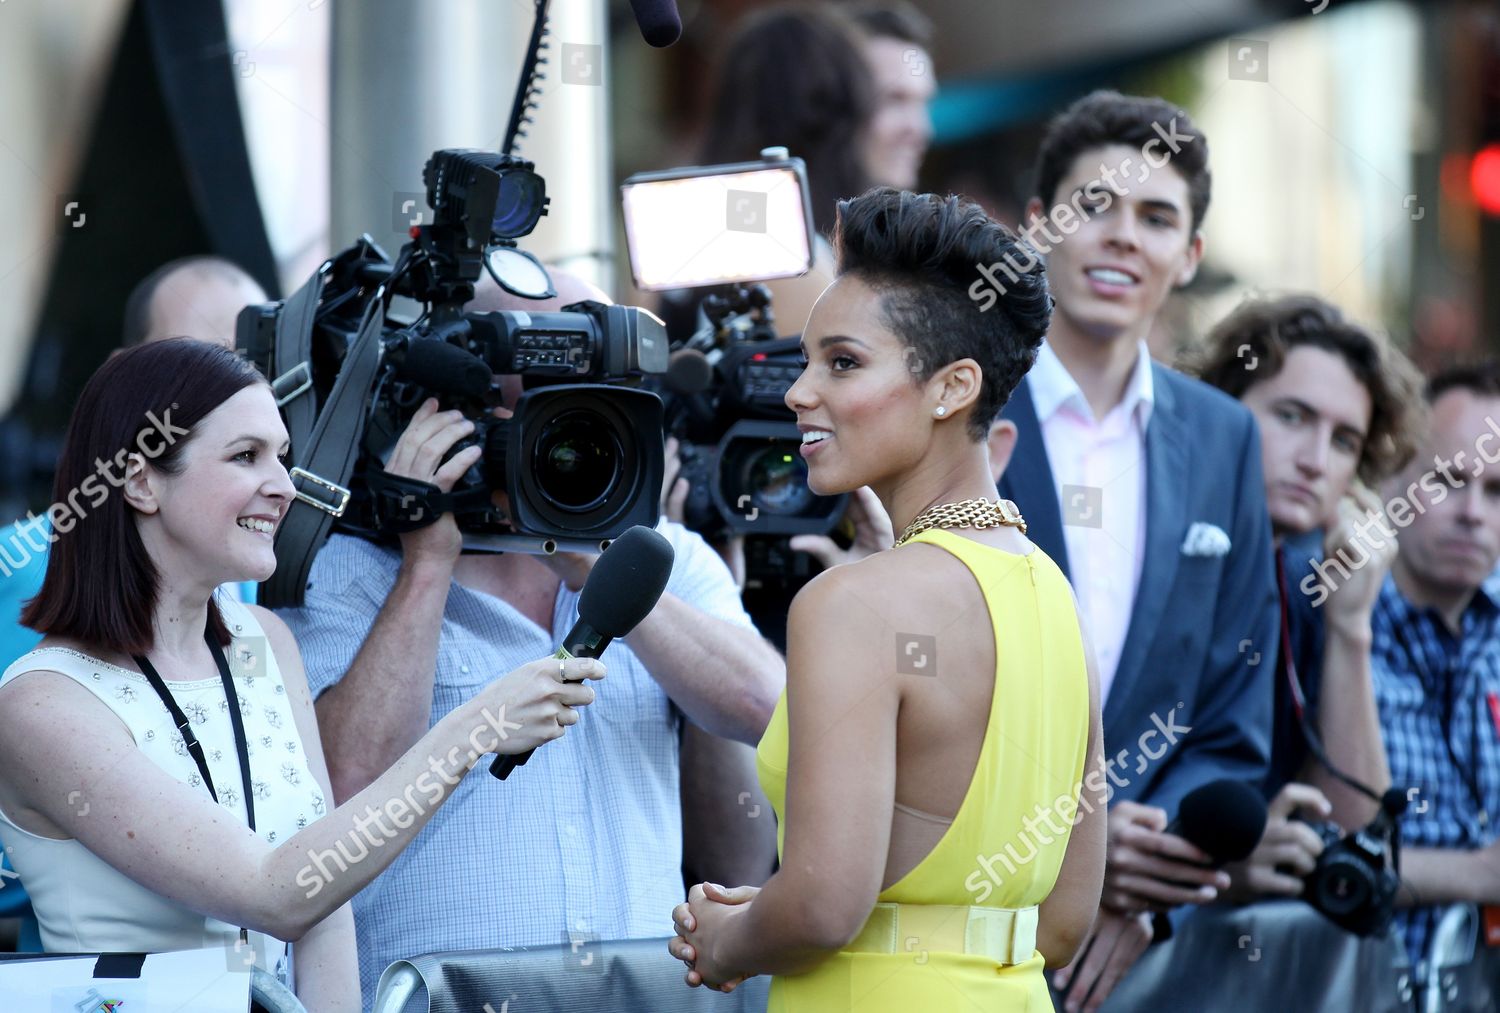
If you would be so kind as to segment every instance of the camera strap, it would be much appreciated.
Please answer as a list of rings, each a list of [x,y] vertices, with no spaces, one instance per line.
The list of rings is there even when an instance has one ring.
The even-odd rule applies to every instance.
[[[1288,596],[1283,547],[1276,547],[1275,558],[1280,610],[1280,656],[1283,662],[1294,711],[1299,727],[1314,757],[1333,777],[1360,793],[1378,802],[1382,801],[1383,795],[1340,770],[1327,755],[1313,721],[1309,720],[1305,694],[1297,672],[1291,643],[1287,602]]]
[[[1443,740],[1449,759],[1473,801],[1477,820],[1482,831],[1488,828],[1490,816],[1479,773],[1481,765],[1479,729],[1483,722],[1482,707],[1477,702],[1471,723],[1469,763],[1462,762],[1454,746],[1456,731],[1454,725],[1457,700],[1464,674],[1459,669],[1460,658],[1450,658],[1445,675],[1441,717],[1443,726]],[[1465,838],[1471,836],[1465,826]],[[1479,680],[1475,677],[1476,689]]]
[[[343,516],[351,498],[347,484],[356,460],[366,417],[365,406],[379,365],[384,308],[383,299],[371,299],[356,339],[352,342],[327,399],[303,448],[292,443],[300,463],[288,473],[297,495],[277,533],[275,543],[278,565],[271,578],[261,585],[262,604],[272,608],[302,605],[314,554],[326,538],[333,520]]]
[[[471,486],[457,492],[442,492],[437,486],[427,482],[389,473],[376,461],[371,461],[367,469],[366,481],[370,492],[374,526],[383,533],[403,534],[423,528],[437,521],[446,512],[458,513],[484,510],[492,507],[488,486]]]
[[[287,425],[294,462],[304,457],[304,446],[316,420],[315,399],[312,393],[311,347],[315,318],[328,273],[326,265],[285,301],[277,320],[274,345],[270,351],[268,375],[272,377],[272,390]]]

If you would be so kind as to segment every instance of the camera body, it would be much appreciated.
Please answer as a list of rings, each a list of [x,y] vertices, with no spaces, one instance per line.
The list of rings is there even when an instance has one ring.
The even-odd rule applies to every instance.
[[[552,294],[544,270],[513,244],[546,212],[545,185],[526,160],[490,152],[454,149],[434,153],[422,172],[435,221],[415,229],[393,264],[368,235],[323,265],[304,290],[283,302],[247,307],[238,318],[236,344],[271,377],[273,362],[287,363],[282,345],[303,349],[305,386],[283,397],[278,377],[278,402],[309,396],[323,412],[361,334],[378,325],[378,360],[357,427],[357,455],[346,481],[327,475],[316,481],[348,494],[334,516],[339,530],[385,542],[452,511],[470,549],[552,551],[562,544],[602,544],[634,525],[657,523],[664,466],[663,402],[640,384],[666,369],[668,346],[663,323],[646,309],[585,301],[547,312],[465,310],[485,268],[503,288],[532,299]],[[478,444],[484,453],[446,495],[430,484],[386,475],[383,464],[416,411],[429,396],[473,422],[476,430],[449,453]],[[389,303],[395,294],[415,299],[425,310],[415,321],[397,320]],[[523,391],[508,417],[496,417],[503,404],[504,377],[518,377]],[[507,264],[531,268],[542,278],[538,291],[520,291]],[[295,464],[307,464],[296,430],[291,424]]]
[[[842,517],[848,496],[818,496],[807,486],[807,470],[800,453],[801,435],[784,396],[802,373],[800,338],[775,338],[768,291],[757,285],[709,295],[703,307],[711,327],[677,355],[703,355],[711,377],[704,390],[668,394],[668,430],[679,437],[682,472],[690,487],[684,511],[686,525],[711,540],[729,535],[758,534],[764,535],[829,534]]]
[[[1397,846],[1393,819],[1383,811],[1368,827],[1347,834],[1333,821],[1304,821],[1318,834],[1324,845],[1313,870],[1304,877],[1303,897],[1315,908],[1344,929],[1363,937],[1383,933],[1393,918],[1395,897],[1400,881],[1396,866]]]

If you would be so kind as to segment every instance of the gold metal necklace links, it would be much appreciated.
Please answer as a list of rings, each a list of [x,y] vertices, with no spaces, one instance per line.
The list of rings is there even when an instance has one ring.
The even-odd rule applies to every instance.
[[[1027,525],[1013,502],[1005,499],[994,501],[977,498],[958,502],[938,504],[924,510],[905,528],[894,544],[899,547],[919,533],[931,528],[968,528],[983,529],[1004,526],[1015,526],[1025,535]]]

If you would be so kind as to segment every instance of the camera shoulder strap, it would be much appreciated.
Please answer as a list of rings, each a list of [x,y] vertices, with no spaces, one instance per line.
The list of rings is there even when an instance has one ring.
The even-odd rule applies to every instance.
[[[342,517],[351,496],[347,486],[357,455],[365,420],[365,406],[380,360],[384,304],[379,297],[371,299],[357,338],[352,342],[333,386],[304,447],[295,446],[299,463],[289,474],[297,494],[276,534],[275,547],[278,565],[272,577],[261,585],[261,604],[271,608],[301,606],[313,560],[335,518]]]
[[[315,318],[328,273],[326,264],[286,301],[277,319],[275,338],[269,359],[268,374],[271,378],[273,394],[287,424],[294,462],[306,460],[305,445],[317,417],[311,370],[311,347]]]

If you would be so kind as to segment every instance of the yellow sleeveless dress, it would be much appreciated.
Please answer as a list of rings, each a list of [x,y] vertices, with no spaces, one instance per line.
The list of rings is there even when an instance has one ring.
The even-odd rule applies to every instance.
[[[935,1010],[1052,1011],[1040,954],[1035,949],[1035,907],[1052,891],[1066,848],[1086,759],[1089,705],[1087,677],[1077,617],[1067,579],[1039,548],[1021,557],[943,530],[930,529],[912,538],[944,548],[968,566],[983,590],[995,634],[997,667],[988,727],[974,775],[956,817],[936,847],[906,875],[879,895],[877,907],[857,940],[806,974],[773,977],[767,1013],[924,1013]],[[784,823],[788,734],[786,698],[784,691],[756,752],[759,782]],[[784,827],[778,825],[778,850],[784,843]]]

